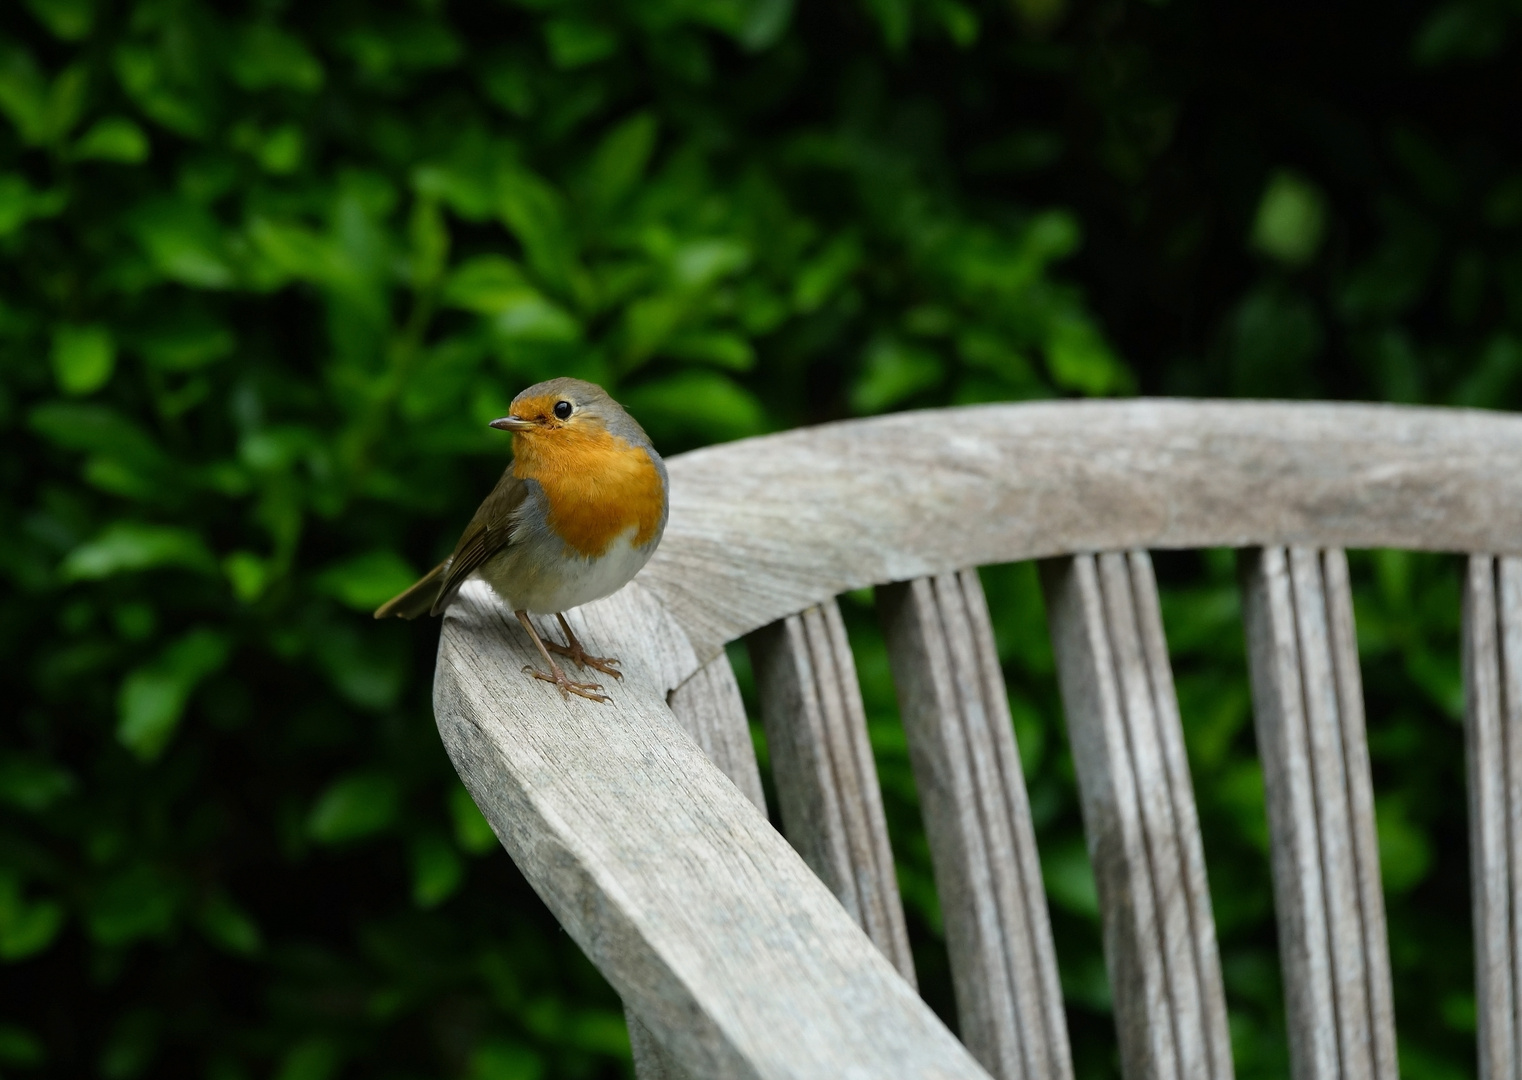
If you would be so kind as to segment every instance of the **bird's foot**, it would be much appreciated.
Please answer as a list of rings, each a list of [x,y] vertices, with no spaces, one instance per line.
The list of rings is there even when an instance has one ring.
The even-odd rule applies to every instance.
[[[559,689],[563,698],[568,698],[571,694],[601,703],[609,703],[611,698],[595,692],[602,689],[601,684],[576,682],[568,678],[562,669],[552,662],[551,673],[546,674],[526,664],[523,670],[537,679],[551,683]]]
[[[551,652],[566,657],[574,663],[583,668],[590,667],[616,679],[622,679],[622,673],[618,668],[620,661],[613,657],[600,657],[587,654],[578,641],[572,638],[572,644],[567,646],[545,641],[545,647]]]

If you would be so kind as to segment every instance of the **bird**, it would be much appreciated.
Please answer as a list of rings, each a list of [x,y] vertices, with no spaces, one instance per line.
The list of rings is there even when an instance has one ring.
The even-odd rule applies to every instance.
[[[575,695],[606,704],[600,683],[570,680],[551,652],[616,679],[622,678],[617,658],[588,655],[574,634],[563,612],[616,592],[647,563],[661,540],[670,510],[667,468],[640,424],[602,388],[584,380],[562,377],[531,385],[512,400],[508,415],[490,422],[490,427],[511,432],[513,459],[467,525],[452,554],[412,586],[377,608],[374,618],[440,615],[470,577],[483,579],[515,614],[539,651],[549,671],[526,666],[524,671],[556,686],[564,698]],[[555,614],[568,644],[543,640],[529,620],[529,614]]]

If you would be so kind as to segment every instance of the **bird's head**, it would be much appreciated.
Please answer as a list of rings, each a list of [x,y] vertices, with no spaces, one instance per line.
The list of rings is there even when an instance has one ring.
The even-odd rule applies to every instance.
[[[632,443],[648,443],[643,430],[600,386],[578,379],[563,377],[535,384],[519,393],[513,401],[508,415],[491,422],[490,426],[506,431],[534,442],[577,442],[583,439],[603,439],[610,435]]]

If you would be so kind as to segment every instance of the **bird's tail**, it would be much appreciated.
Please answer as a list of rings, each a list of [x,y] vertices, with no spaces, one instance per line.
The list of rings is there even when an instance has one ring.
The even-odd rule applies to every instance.
[[[410,620],[430,612],[438,596],[450,560],[446,559],[410,587],[375,610],[374,619],[381,619],[394,616]]]

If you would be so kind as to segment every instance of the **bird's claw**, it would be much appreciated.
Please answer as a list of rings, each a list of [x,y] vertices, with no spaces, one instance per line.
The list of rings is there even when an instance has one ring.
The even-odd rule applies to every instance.
[[[549,651],[567,658],[579,666],[585,668],[589,667],[616,679],[622,679],[622,673],[618,668],[620,662],[617,658],[592,656],[580,647],[579,643],[575,646],[568,646],[545,641],[545,646]]]
[[[576,682],[568,678],[558,665],[554,666],[551,673],[544,673],[526,664],[523,670],[537,679],[551,683],[559,689],[564,699],[571,694],[601,703],[610,703],[611,697],[594,692],[602,689],[601,684]]]

